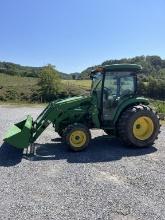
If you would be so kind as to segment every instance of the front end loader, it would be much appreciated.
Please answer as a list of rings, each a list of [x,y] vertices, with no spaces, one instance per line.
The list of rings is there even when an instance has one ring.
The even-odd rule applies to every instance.
[[[15,124],[9,129],[4,138],[4,141],[18,148],[28,148],[29,145],[35,142],[35,141],[48,126],[52,122],[53,126],[58,133],[62,135],[62,133],[65,127],[68,123],[71,124],[75,122],[76,121],[83,121],[88,114],[88,111],[90,111],[89,107],[89,103],[91,103],[91,97],[84,96],[80,96],[78,97],[70,98],[62,100],[58,100],[50,103],[37,118],[36,120],[32,120],[34,119],[29,115],[28,114],[27,119]]]
[[[104,66],[99,67],[92,71],[90,75],[92,82],[91,94],[88,96],[79,96],[51,102],[35,120],[29,115],[27,119],[13,125],[6,134],[4,138],[4,141],[18,148],[27,148],[32,145],[45,129],[51,124],[52,124],[56,132],[61,136],[63,141],[74,151],[79,151],[85,149],[88,145],[91,138],[90,129],[95,128],[102,129],[110,136],[114,136],[118,138],[127,145],[131,146],[144,147],[151,146],[157,138],[160,131],[160,125],[158,115],[149,107],[149,103],[147,99],[138,96],[138,91],[137,74],[142,71],[142,67],[135,64],[116,64],[112,65]]]

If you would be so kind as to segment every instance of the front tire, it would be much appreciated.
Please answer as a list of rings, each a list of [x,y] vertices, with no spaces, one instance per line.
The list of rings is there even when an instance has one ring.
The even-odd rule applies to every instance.
[[[84,125],[79,123],[74,123],[76,124],[70,125],[67,127],[65,129],[63,133],[63,141],[69,146],[71,150],[76,151],[81,151],[85,149],[88,145],[91,139],[91,134],[88,128]]]
[[[158,116],[150,107],[143,105],[136,105],[138,106],[133,106],[129,108],[125,111],[122,114],[119,119],[118,126],[117,131],[118,129],[118,134],[120,138],[125,144],[129,146],[132,145],[139,147],[147,147],[153,145],[154,142],[158,135],[160,131],[160,125]]]

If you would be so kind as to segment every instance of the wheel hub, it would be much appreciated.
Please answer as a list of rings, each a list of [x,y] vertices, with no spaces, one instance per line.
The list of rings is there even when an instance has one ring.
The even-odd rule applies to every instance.
[[[140,140],[145,140],[149,138],[153,133],[154,129],[154,125],[152,119],[146,116],[142,116],[138,118],[137,118],[134,123],[133,126],[133,133],[136,138]]]
[[[75,147],[81,147],[85,144],[86,140],[86,134],[82,131],[73,131],[71,135],[70,136],[70,143]]]

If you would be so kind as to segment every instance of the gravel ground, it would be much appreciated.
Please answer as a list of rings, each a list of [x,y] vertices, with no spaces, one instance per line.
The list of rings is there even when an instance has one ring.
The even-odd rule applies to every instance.
[[[51,126],[44,132],[36,142],[37,150],[37,155],[32,162],[24,158],[21,151],[3,143],[3,137],[5,132],[13,123],[25,118],[26,114],[31,114],[34,118],[41,112],[42,108],[20,107],[18,108],[1,106],[0,109],[0,209],[0,219],[14,219],[43,220],[50,219],[63,220],[67,219],[72,220],[85,219],[89,220],[100,219],[108,219],[118,220],[123,219],[132,220],[139,219],[144,220],[161,219],[165,219],[165,149],[164,145],[165,141],[165,127],[160,128],[162,131],[155,145],[146,149],[136,149],[123,147],[117,139],[107,139],[102,130],[92,130],[92,142],[86,151],[76,153],[68,151],[67,147],[61,143],[58,134],[56,134]]]

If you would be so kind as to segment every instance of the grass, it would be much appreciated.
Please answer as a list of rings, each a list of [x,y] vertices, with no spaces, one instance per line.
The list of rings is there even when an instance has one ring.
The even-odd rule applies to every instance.
[[[165,101],[157,100],[151,100],[153,99],[150,100],[151,106],[153,106],[156,111],[160,113],[164,113],[165,115]]]
[[[37,84],[38,83],[38,79],[37,78],[29,77],[25,77],[13,76],[1,73],[0,74],[0,102],[17,103],[23,103],[40,102],[40,99],[38,90],[39,88]],[[87,92],[89,93],[91,82],[90,80],[62,80],[63,85],[62,86],[65,91],[66,95],[66,96],[83,94]]]
[[[35,78],[30,77],[26,77],[12,76],[0,73],[0,101],[8,101],[13,102],[11,101],[18,102],[23,101],[30,102],[36,95],[37,97],[37,91],[38,87],[37,84],[38,80]]]
[[[11,87],[15,87],[19,85],[19,87],[33,86],[37,84],[38,80],[37,78],[30,77],[26,77],[12,76],[5,74],[0,73],[0,86],[6,86],[4,85]]]
[[[71,86],[75,86],[81,89],[88,90],[90,90],[91,86],[91,80],[62,80],[62,81],[65,85],[69,84]]]

